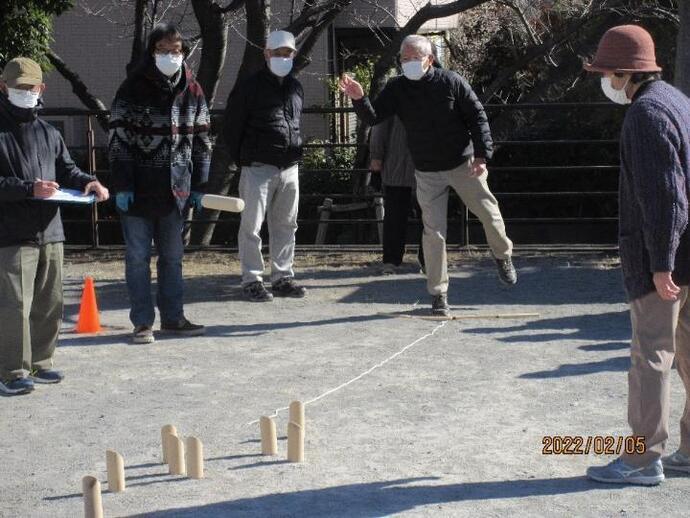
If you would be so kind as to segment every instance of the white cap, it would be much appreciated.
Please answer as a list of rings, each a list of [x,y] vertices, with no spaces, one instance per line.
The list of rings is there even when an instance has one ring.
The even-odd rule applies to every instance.
[[[295,39],[293,34],[289,32],[280,30],[272,32],[268,35],[267,42],[267,49],[274,50],[285,47],[296,51]]]

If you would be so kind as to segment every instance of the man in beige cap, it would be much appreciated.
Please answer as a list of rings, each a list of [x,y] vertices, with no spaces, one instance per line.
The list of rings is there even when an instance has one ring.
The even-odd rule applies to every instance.
[[[0,324],[0,395],[8,396],[30,393],[35,383],[59,383],[64,376],[53,368],[53,356],[63,313],[62,272],[64,234],[58,204],[44,200],[55,194],[61,186],[95,194],[99,202],[108,199],[108,190],[93,177],[82,172],[72,160],[60,134],[56,129],[38,118],[39,99],[45,89],[40,66],[30,59],[21,57],[8,61],[0,77]]]
[[[268,35],[265,52],[266,66],[237,86],[231,95],[225,117],[224,132],[230,156],[241,169],[239,188],[240,197],[245,201],[238,237],[239,256],[241,265],[243,294],[247,300],[254,302],[269,302],[274,296],[300,298],[305,296],[307,290],[295,282],[293,269],[299,196],[298,163],[302,156],[302,142],[300,134],[300,123],[304,97],[302,85],[291,73],[296,52],[295,38],[290,32],[275,31]],[[264,266],[260,232],[265,218],[268,224],[271,271],[271,293],[264,287],[263,278]]]
[[[619,249],[626,293],[630,302],[632,327],[631,366],[629,373],[628,418],[633,435],[641,439],[619,458],[605,466],[588,468],[587,475],[593,480],[609,483],[653,485],[664,481],[664,470],[690,473],[690,292],[690,231],[688,227],[688,190],[690,186],[690,101],[684,94],[660,79],[661,68],[657,65],[653,39],[641,26],[625,25],[612,28],[601,39],[594,60],[585,66],[586,71],[600,73],[603,93],[616,103],[631,105],[626,114],[620,138],[621,143]],[[670,376],[675,354],[678,372],[685,386],[686,402],[680,428],[680,448],[673,454],[662,459],[669,435]]]

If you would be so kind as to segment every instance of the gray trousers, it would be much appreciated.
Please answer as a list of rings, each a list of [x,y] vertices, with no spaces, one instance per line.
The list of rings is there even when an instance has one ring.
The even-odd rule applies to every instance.
[[[63,264],[63,243],[52,243],[40,246],[13,246],[0,248],[0,321],[2,329],[0,333],[0,378],[6,381],[25,376],[33,369],[42,370],[52,368],[54,354],[63,314],[62,270]]]
[[[467,207],[482,223],[488,243],[495,257],[501,259],[511,257],[513,244],[507,237],[505,227],[497,201],[489,189],[487,182],[487,173],[475,179],[469,176],[471,161],[469,160],[456,168],[448,171],[428,172],[416,171],[417,195],[418,202],[421,208],[424,227],[423,236],[423,245],[427,279],[427,288],[430,295],[445,294],[448,289],[447,257],[446,253],[447,211],[449,188],[453,188]]]
[[[271,281],[275,282],[281,278],[294,276],[293,268],[299,197],[298,165],[282,170],[274,166],[263,164],[254,164],[250,167],[243,166],[239,183],[239,194],[246,204],[241,216],[241,221],[238,237],[239,254],[242,273],[242,285],[263,280],[264,265],[262,253],[262,243],[260,232],[264,219],[268,220],[269,248],[271,268]]]
[[[628,402],[628,419],[634,435],[645,437],[646,453],[639,455],[623,455],[625,462],[635,466],[645,466],[657,459],[663,454],[669,436],[670,378],[673,361],[675,356],[678,373],[685,386],[685,407],[680,424],[680,449],[686,454],[690,454],[690,300],[687,286],[683,286],[677,301],[663,301],[655,291],[631,302],[632,341],[631,346],[631,367],[628,374],[629,387]]]

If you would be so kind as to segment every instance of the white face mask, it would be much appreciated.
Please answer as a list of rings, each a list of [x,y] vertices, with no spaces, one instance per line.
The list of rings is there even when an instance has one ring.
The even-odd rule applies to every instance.
[[[181,66],[184,58],[182,54],[175,55],[171,54],[155,54],[155,60],[156,66],[162,74],[170,77],[177,73]]]
[[[284,77],[288,75],[291,71],[293,67],[293,58],[271,57],[269,63],[269,67],[272,73],[279,77]]]
[[[409,61],[402,63],[402,68],[404,76],[409,79],[414,81],[421,79],[425,75],[426,71],[423,67],[423,60],[415,61]]]
[[[612,87],[611,81],[611,77],[601,77],[601,87],[603,92],[606,96],[608,98],[615,103],[623,105],[631,103],[631,99],[628,98],[625,92],[627,86],[629,81],[629,78],[621,90],[617,90]]]
[[[37,104],[41,93],[27,90],[8,88],[7,89],[9,102],[17,107],[25,109],[33,109]]]

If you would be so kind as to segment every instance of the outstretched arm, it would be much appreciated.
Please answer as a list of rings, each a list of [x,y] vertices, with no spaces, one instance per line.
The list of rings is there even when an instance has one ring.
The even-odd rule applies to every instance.
[[[394,99],[389,85],[386,85],[374,102],[372,104],[369,98],[365,96],[361,84],[345,73],[339,83],[340,90],[353,101],[353,106],[358,117],[368,125],[373,126],[396,114],[396,108]]]

